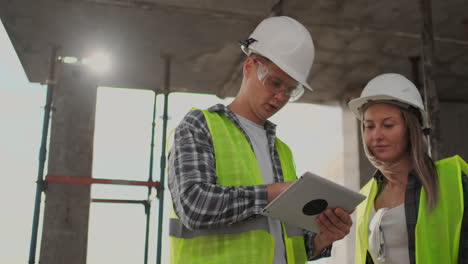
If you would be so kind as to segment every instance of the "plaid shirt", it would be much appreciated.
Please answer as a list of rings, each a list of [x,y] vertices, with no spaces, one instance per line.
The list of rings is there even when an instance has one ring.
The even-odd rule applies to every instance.
[[[419,208],[420,195],[422,184],[416,176],[413,170],[409,175],[405,193],[405,211],[407,226],[409,255],[411,264],[416,264],[415,257],[415,231]],[[459,259],[458,264],[468,264],[468,191],[468,178],[465,174],[462,179],[464,194],[464,213],[460,237],[459,252]],[[378,184],[379,193],[382,188],[384,180],[384,177],[380,171],[376,171],[374,177]],[[374,264],[369,254],[367,254],[366,264]]]
[[[172,198],[174,210],[183,224],[190,230],[221,228],[252,217],[257,217],[260,212],[267,204],[267,196],[266,185],[259,185],[232,187],[219,185],[216,173],[216,160],[211,135],[203,113],[199,110],[195,110],[188,113],[176,129],[174,136],[174,143],[169,154],[169,163],[168,170],[169,178],[168,183]],[[283,182],[283,175],[278,154],[275,147],[275,141],[276,125],[268,121],[264,125],[266,132],[273,165],[274,182]],[[209,111],[222,113],[226,116],[243,131],[251,146],[251,140],[242,128],[235,114],[224,105],[218,104],[208,109]],[[305,244],[308,257],[312,259],[314,244],[315,233],[304,231]],[[318,258],[330,256],[331,246],[324,250]]]

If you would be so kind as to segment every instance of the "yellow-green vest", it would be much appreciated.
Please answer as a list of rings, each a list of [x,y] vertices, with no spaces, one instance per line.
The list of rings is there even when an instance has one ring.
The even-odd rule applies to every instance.
[[[424,188],[421,189],[418,216],[415,232],[415,256],[417,264],[453,264],[458,263],[458,256],[460,236],[464,210],[464,202],[462,180],[462,171],[468,174],[468,164],[460,157],[456,154],[455,156],[441,160],[435,163],[437,170],[439,186],[439,197],[435,208],[429,212]],[[371,179],[361,190],[361,193],[367,196],[366,200],[357,207],[357,215],[356,248],[355,264],[364,264],[366,261],[366,256],[368,248],[368,230],[370,214],[378,189],[375,179]]]
[[[275,242],[273,237],[269,232],[269,225],[266,217],[260,216],[234,224],[225,228],[205,230],[189,230],[184,227],[175,216],[170,220],[171,250],[171,263],[195,263],[206,264],[210,263],[237,264],[247,264],[256,263],[263,264],[272,263],[274,258],[274,248]],[[206,119],[212,137],[216,161],[216,170],[218,178],[218,184],[225,186],[258,185],[264,184],[254,152],[245,135],[228,117],[221,113],[202,110]],[[305,263],[307,259],[302,230],[282,223],[286,253],[287,263]],[[285,181],[292,181],[296,179],[296,174],[291,151],[287,145],[276,138],[275,142]]]

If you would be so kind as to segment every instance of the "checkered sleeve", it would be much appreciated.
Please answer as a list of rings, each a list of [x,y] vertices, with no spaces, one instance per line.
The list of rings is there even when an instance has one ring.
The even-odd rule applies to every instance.
[[[308,231],[304,231],[304,236],[306,251],[308,258],[308,260],[315,260],[326,257],[330,257],[331,253],[332,245],[329,246],[324,249],[319,255],[314,257],[315,244],[314,241],[317,234],[313,232]]]
[[[176,129],[174,136],[174,142],[169,154],[168,171],[168,185],[172,198],[174,210],[182,223],[189,229],[203,229],[218,228],[238,222],[257,215],[267,204],[267,193],[265,185],[232,187],[219,185],[216,172],[214,151],[211,136],[203,112],[195,110],[188,113]]]

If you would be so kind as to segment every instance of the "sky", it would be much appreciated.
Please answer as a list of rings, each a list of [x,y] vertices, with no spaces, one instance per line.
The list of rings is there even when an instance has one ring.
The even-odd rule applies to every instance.
[[[46,88],[36,83],[29,83],[19,60],[3,27],[0,22],[0,78],[3,82],[0,86],[0,174],[3,180],[0,201],[1,214],[0,221],[0,263],[27,263],[28,259],[35,191],[35,183],[38,172],[39,156]],[[93,166],[93,177],[98,178],[124,179],[144,181],[148,179],[150,159],[151,122],[154,95],[151,91],[104,87],[99,87],[98,91],[96,113]],[[338,106],[325,106],[297,103],[290,103],[270,120],[277,124],[277,135],[290,146],[294,153],[298,175],[308,170],[323,176],[342,152],[342,113]],[[106,264],[143,263],[145,220],[143,205],[105,204],[92,203],[91,206],[88,239],[87,264]],[[228,104],[233,98],[223,100],[211,95],[201,95],[177,93],[169,95],[169,114],[168,131],[172,131],[191,107],[206,108],[217,103]],[[92,185],[91,198],[132,199],[141,200],[147,198],[147,187]],[[153,180],[159,180],[159,162],[161,155],[161,135],[163,98],[160,94],[157,98],[157,112]],[[155,263],[158,202],[154,200],[152,207],[150,238],[149,263]],[[167,220],[170,197],[166,191],[163,230],[162,263],[168,263],[169,251],[167,229]],[[41,249],[39,239],[37,253]]]

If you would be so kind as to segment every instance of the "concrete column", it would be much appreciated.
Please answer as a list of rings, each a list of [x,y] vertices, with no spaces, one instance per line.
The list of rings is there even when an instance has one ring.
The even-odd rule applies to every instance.
[[[363,145],[362,140],[360,124],[360,122],[356,123],[358,124],[356,128],[358,136],[358,151],[359,165],[360,181],[359,185],[361,189],[369,180],[370,180],[374,173],[375,173],[376,169],[370,162],[365,154]]]
[[[342,151],[333,164],[325,171],[325,176],[329,179],[356,191],[360,190],[363,173],[361,173],[361,167],[362,157],[365,157],[362,152],[359,130],[359,123],[355,116],[348,108],[346,102],[348,101],[344,99],[340,106],[342,110],[342,125],[343,147]],[[345,238],[333,244],[332,254],[331,258],[328,258],[317,261],[317,264],[341,263],[348,264],[354,263],[355,241],[355,212],[352,214],[353,226],[349,235]]]
[[[58,82],[53,97],[53,104],[54,110],[52,116],[49,150],[48,169],[47,174],[81,177],[91,177],[93,153],[93,143],[97,88],[96,77],[81,66],[61,64],[59,69]],[[40,258],[40,263],[55,264],[86,264],[89,213],[90,203],[90,185],[57,184],[49,183],[45,193],[45,206]]]
[[[341,105],[342,110],[343,144],[343,165],[342,170],[343,180],[342,184],[347,187],[357,191],[360,189],[359,155],[359,147],[360,143],[358,131],[358,123],[356,118],[352,112],[348,108],[346,104]],[[337,242],[332,253],[335,259],[340,261],[332,263],[354,263],[355,239],[355,214],[353,214],[353,227],[349,235],[341,241]]]

